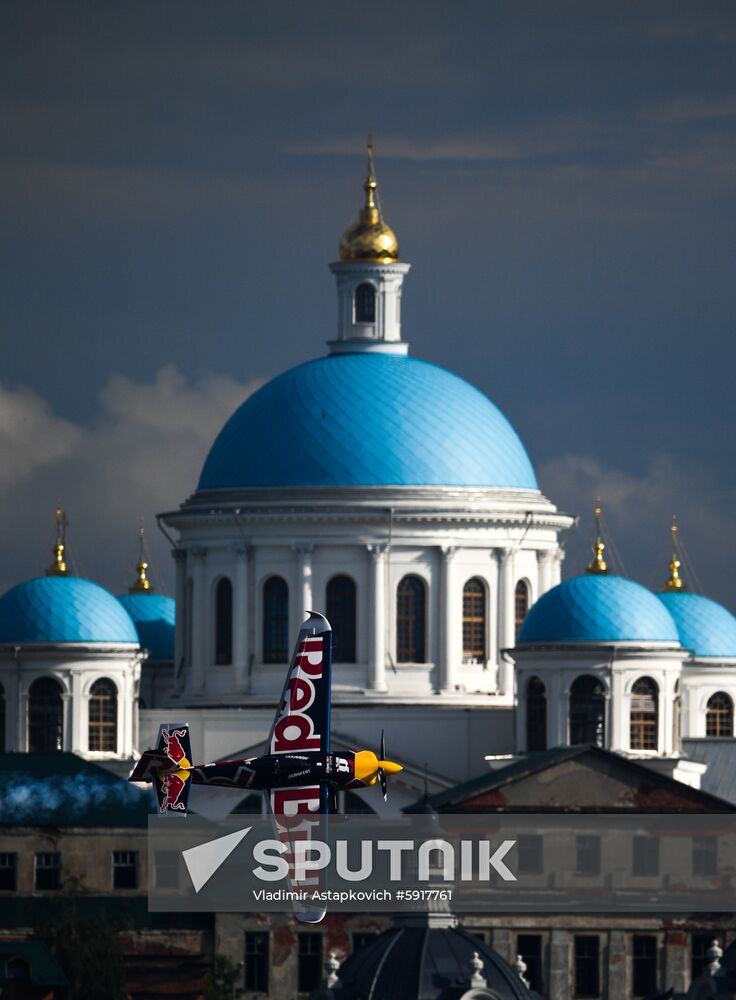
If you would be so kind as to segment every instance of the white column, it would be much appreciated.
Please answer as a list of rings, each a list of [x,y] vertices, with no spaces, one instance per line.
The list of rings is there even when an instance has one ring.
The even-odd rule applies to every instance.
[[[537,553],[538,563],[538,597],[540,597],[550,589],[552,585],[553,565],[554,553],[550,550],[542,550]]]
[[[236,559],[233,601],[233,684],[235,693],[247,693],[248,687],[248,586],[248,562],[250,554],[250,547],[244,544],[237,544],[233,548]]]
[[[208,659],[209,620],[209,597],[206,585],[205,567],[206,547],[199,546],[191,549],[190,553],[193,559],[192,642],[192,662],[190,668],[192,692],[196,694],[203,693],[205,686],[205,669]]]
[[[70,747],[74,754],[86,754],[89,744],[85,716],[88,715],[83,704],[82,681],[82,670],[74,669],[70,671],[71,691],[71,702],[68,708],[68,722],[70,729],[68,736],[65,732],[64,743],[64,748]]]
[[[508,661],[501,651],[515,646],[514,597],[515,584],[514,577],[514,549],[507,548],[500,550],[499,584],[499,679],[498,688],[500,693],[507,695],[513,693],[513,664]]]
[[[489,598],[488,603],[487,650],[487,669],[492,672],[490,687],[492,691],[498,691],[498,666],[500,658],[499,648],[499,572],[497,551],[492,548],[489,552],[490,564],[488,574]]]
[[[387,691],[385,670],[386,664],[386,615],[385,598],[386,544],[373,544],[366,546],[370,557],[369,594],[368,672],[368,690],[383,692]]]
[[[185,679],[179,676],[180,669],[185,652],[185,626],[186,604],[185,593],[187,565],[186,560],[186,549],[176,548],[171,551],[175,564],[175,647],[174,678],[179,677],[180,683]]]
[[[630,740],[629,724],[629,704],[624,692],[626,680],[626,673],[614,667],[611,672],[609,705],[610,709],[610,735],[606,741],[607,748],[619,752],[628,752]]]
[[[462,617],[458,610],[454,584],[453,557],[457,550],[457,546],[440,546],[440,607],[441,637],[438,676],[438,693],[455,691],[456,677],[456,668],[458,660],[458,624]]]
[[[61,693],[62,705],[63,731],[62,734],[62,749],[65,751],[71,751],[73,747],[73,741],[74,735],[72,730],[75,716],[78,712],[75,713],[72,694],[66,690]]]
[[[297,543],[292,545],[292,549],[296,556],[296,584],[294,596],[290,611],[291,631],[290,642],[294,644],[299,630],[305,619],[305,612],[313,610],[312,581],[312,555],[314,546],[310,544]]]
[[[550,588],[560,583],[562,578],[561,567],[565,557],[565,552],[561,547],[554,551],[553,557],[550,581]]]

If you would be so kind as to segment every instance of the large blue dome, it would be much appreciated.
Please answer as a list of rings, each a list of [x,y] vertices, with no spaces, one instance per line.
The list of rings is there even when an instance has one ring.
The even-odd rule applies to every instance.
[[[518,639],[519,643],[615,642],[622,641],[659,642],[678,642],[678,633],[674,621],[660,600],[646,588],[632,581],[617,576],[592,574],[578,576],[562,582],[543,595],[531,608],[524,622]]]
[[[81,578],[68,576],[50,576],[36,578],[15,586],[0,598],[0,643],[89,643],[102,642],[138,644],[138,636],[131,618],[113,595],[99,585]]]
[[[688,592],[672,591],[659,594],[659,599],[666,607],[676,624],[682,646],[700,656],[705,657],[736,658],[736,617],[720,604],[706,597]]]
[[[152,660],[173,660],[175,641],[175,600],[162,594],[137,592],[122,595],[117,598],[131,618],[136,628],[141,646],[149,651]]]
[[[538,488],[534,472],[521,440],[504,416],[483,394],[461,378],[437,366],[410,357],[378,353],[356,353],[330,356],[300,365],[273,379],[243,403],[223,428],[208,455],[199,482],[199,489],[308,486],[454,486]]]

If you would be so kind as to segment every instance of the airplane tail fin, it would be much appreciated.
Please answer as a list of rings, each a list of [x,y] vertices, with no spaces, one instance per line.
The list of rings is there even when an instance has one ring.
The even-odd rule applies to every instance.
[[[162,725],[160,729],[156,749],[145,751],[137,763],[128,780],[152,783],[154,788],[159,812],[186,815],[191,783],[191,771],[192,755],[188,723]]]

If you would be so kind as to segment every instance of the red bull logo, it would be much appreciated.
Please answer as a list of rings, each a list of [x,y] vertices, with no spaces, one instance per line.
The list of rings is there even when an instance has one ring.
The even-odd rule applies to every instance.
[[[161,814],[171,810],[185,811],[186,807],[184,802],[179,801],[181,795],[184,789],[186,782],[184,778],[175,773],[170,773],[163,776],[161,780],[161,786],[159,796],[159,806]]]
[[[315,699],[315,684],[322,676],[323,654],[323,639],[320,635],[305,638],[298,650],[288,679],[280,707],[281,716],[275,724],[272,745],[272,752],[276,753],[320,750],[321,735],[314,732],[314,722],[308,711]]]
[[[171,730],[163,729],[161,733],[166,754],[177,764],[185,758],[185,752],[180,741],[185,738],[187,734],[187,729]]]

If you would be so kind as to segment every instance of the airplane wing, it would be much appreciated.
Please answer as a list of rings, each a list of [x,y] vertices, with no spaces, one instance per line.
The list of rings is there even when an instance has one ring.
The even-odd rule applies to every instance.
[[[330,624],[324,616],[311,611],[300,631],[266,748],[266,754],[287,753],[292,756],[308,751],[328,753],[330,744],[330,725],[332,634]],[[284,842],[309,839],[320,830],[329,806],[329,790],[326,784],[271,788],[267,799],[279,837]],[[298,880],[292,867],[292,885],[296,888],[318,887],[320,882],[317,873],[304,872]],[[324,909],[315,908],[296,913],[301,922],[318,922],[324,915]],[[293,855],[285,855],[287,860],[293,861]]]

